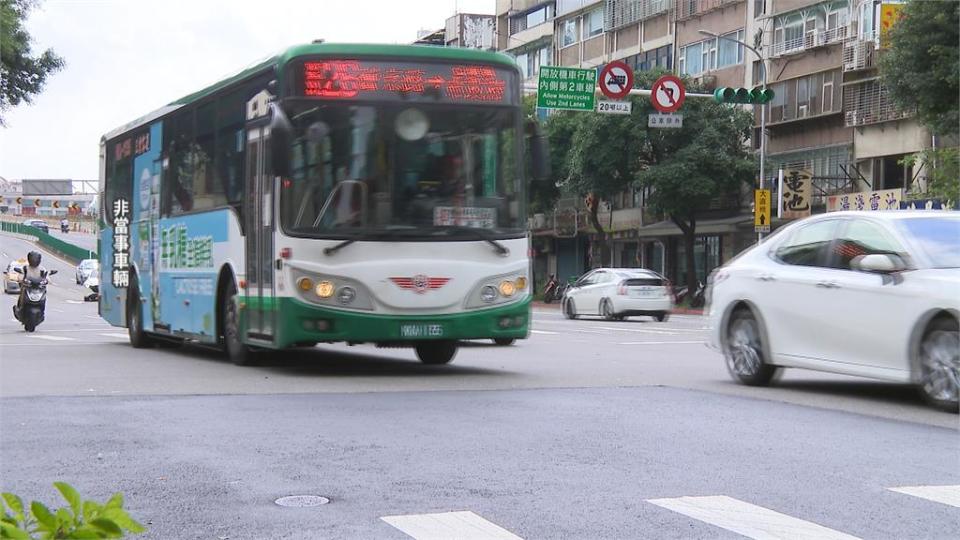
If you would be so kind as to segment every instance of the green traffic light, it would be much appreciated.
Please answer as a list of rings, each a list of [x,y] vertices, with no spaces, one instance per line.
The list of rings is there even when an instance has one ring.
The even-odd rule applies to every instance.
[[[736,94],[736,89],[728,87],[719,87],[714,91],[714,95],[715,99],[718,103],[731,103]]]
[[[770,89],[764,89],[758,86],[752,89],[741,88],[723,87],[717,88],[714,92],[714,97],[716,102],[721,103],[753,104],[766,104],[773,100],[775,95],[774,91]]]

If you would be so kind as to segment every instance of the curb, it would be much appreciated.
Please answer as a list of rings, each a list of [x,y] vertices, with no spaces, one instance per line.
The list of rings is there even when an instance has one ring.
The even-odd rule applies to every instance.
[[[704,310],[702,309],[677,307],[671,310],[671,314],[678,314],[704,316]],[[546,304],[541,301],[535,301],[531,303],[533,308],[550,309],[559,311],[561,304],[558,302]]]

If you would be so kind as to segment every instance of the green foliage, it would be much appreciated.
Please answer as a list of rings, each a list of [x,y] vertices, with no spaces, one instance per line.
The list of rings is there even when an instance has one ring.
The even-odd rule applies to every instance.
[[[131,518],[123,508],[123,495],[117,492],[103,505],[90,500],[84,501],[76,490],[65,482],[55,482],[54,485],[69,506],[52,511],[42,503],[37,501],[30,502],[28,512],[19,496],[9,493],[3,493],[0,505],[0,538],[28,540],[41,539],[89,539],[122,538],[127,532],[137,534],[146,531],[143,526]]]
[[[939,1],[915,0],[906,4],[901,11],[903,18],[894,25],[889,33],[890,47],[880,58],[880,69],[884,84],[888,87],[892,98],[901,108],[908,109],[916,106],[918,118],[932,131],[939,134],[957,134],[960,129],[960,105],[958,101],[960,90],[960,3],[953,1]]]
[[[948,203],[955,203],[960,200],[960,147],[942,147],[940,148],[928,148],[919,153],[907,157],[902,160],[905,165],[916,167],[918,163],[923,166],[927,174],[927,182],[926,191],[914,195],[924,198],[936,198]]]
[[[30,103],[33,96],[42,91],[48,75],[63,68],[65,64],[64,60],[49,49],[37,56],[33,56],[31,48],[31,37],[23,25],[29,13],[37,4],[37,0],[0,0],[0,125],[4,125],[3,112],[24,102]]]

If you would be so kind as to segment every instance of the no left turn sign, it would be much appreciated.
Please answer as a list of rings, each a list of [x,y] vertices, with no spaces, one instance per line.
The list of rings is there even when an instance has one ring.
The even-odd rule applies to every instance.
[[[685,97],[685,89],[682,82],[678,77],[671,75],[664,75],[655,82],[651,90],[651,98],[652,104],[656,109],[662,113],[671,113],[677,111],[683,104]]]
[[[619,61],[615,61],[605,65],[600,73],[599,84],[602,93],[610,99],[621,99],[627,96],[633,87],[633,73],[629,66],[623,62]]]

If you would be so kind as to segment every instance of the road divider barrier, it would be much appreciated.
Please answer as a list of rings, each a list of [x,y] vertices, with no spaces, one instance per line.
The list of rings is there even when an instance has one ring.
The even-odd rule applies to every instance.
[[[0,231],[25,237],[31,237],[37,243],[46,249],[52,252],[76,263],[84,259],[93,258],[97,258],[96,251],[86,249],[67,242],[61,239],[44,232],[38,228],[17,223],[5,222],[0,222]]]

